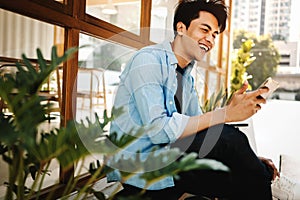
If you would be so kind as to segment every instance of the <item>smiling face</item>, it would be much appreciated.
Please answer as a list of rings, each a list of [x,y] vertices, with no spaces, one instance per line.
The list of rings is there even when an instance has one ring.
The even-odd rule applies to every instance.
[[[179,42],[181,50],[176,53],[180,53],[182,58],[183,58],[188,62],[195,60],[199,61],[203,59],[204,55],[211,50],[214,46],[216,37],[219,33],[218,21],[215,16],[208,12],[204,11],[200,11],[199,17],[191,21],[190,26],[187,28],[182,22],[178,22],[177,26],[177,30],[178,34],[176,37]]]

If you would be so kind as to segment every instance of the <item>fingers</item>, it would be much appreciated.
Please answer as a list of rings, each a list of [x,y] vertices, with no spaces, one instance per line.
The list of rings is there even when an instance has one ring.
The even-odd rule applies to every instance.
[[[266,99],[265,99],[261,96],[259,95],[262,94],[268,91],[268,88],[262,88],[257,90],[256,90],[252,92],[247,93],[248,97],[248,99],[252,99],[254,107],[255,107],[256,111],[261,109],[261,108],[260,104],[264,104],[266,103]]]
[[[262,98],[264,97],[258,96],[256,97],[254,98],[256,98],[255,101],[257,104],[266,103],[266,99]]]
[[[280,177],[280,172],[276,169],[278,168],[275,168],[273,176],[273,179],[271,180],[275,180],[277,178],[275,177]]]
[[[235,93],[239,94],[242,94],[247,90],[248,86],[248,81],[246,80],[243,84],[241,88]]]
[[[255,106],[256,112],[259,110],[261,110],[261,108],[260,104],[256,104],[256,108]]]
[[[279,172],[275,166],[274,164],[271,166],[270,166],[273,170],[272,180],[275,180],[277,178],[275,177],[280,177],[280,173]]]
[[[280,177],[280,174],[278,170],[275,165],[271,159],[268,159],[263,157],[259,157],[261,161],[263,161],[271,170],[272,172],[273,170],[272,179],[273,180],[277,179],[276,178],[276,177]]]
[[[260,104],[264,104],[266,103],[266,99],[262,98],[260,95],[268,91],[268,88],[261,88],[257,90],[245,93],[248,88],[248,83],[246,80],[245,82],[241,88],[241,89],[235,92],[232,97],[231,100],[228,105],[229,105],[233,108],[239,109],[244,108],[242,109],[246,111],[244,112],[248,114],[247,118],[253,115],[258,112],[262,108]]]
[[[271,159],[267,159],[267,163],[268,165],[272,170],[273,171],[272,180],[275,180],[278,175],[279,178],[280,175],[276,167],[272,161]]]
[[[270,90],[266,87],[263,87],[258,89],[253,92],[253,96],[260,98],[262,98],[260,95],[264,93],[266,93]]]

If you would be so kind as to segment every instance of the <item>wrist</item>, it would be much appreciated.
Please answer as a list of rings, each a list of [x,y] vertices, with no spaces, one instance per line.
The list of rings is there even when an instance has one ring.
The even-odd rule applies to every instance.
[[[212,114],[211,123],[213,124],[217,124],[226,123],[226,109],[224,106],[223,108],[219,108],[215,110]]]
[[[226,107],[221,108],[223,113],[224,113],[224,123],[232,122],[232,121],[229,114],[228,110],[228,106],[224,106]]]

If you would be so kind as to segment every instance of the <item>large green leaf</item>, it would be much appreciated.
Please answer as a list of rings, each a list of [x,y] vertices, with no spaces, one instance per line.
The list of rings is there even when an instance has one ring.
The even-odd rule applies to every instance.
[[[63,131],[66,129],[52,131],[49,133],[44,133],[41,139],[38,131],[38,127],[42,122],[46,121],[45,115],[51,106],[47,105],[42,105],[43,98],[38,94],[42,84],[47,80],[49,76],[60,64],[68,59],[79,48],[72,48],[65,52],[63,56],[59,57],[56,52],[55,45],[52,49],[52,56],[53,60],[49,61],[45,60],[40,50],[37,49],[38,70],[25,55],[22,55],[22,62],[16,63],[17,73],[0,76],[0,99],[6,103],[9,110],[13,115],[7,117],[0,113],[0,152],[4,161],[9,164],[9,185],[6,198],[12,198],[13,187],[16,185],[17,199],[24,199],[25,189],[24,184],[29,172],[34,179],[36,174],[43,171],[43,167],[53,158],[59,158],[63,164],[67,165],[84,154],[79,152],[83,152],[82,148],[76,148],[76,144],[79,139],[73,142],[75,132],[66,135]],[[74,156],[69,159],[66,154],[67,159],[61,159],[61,153],[67,153]]]

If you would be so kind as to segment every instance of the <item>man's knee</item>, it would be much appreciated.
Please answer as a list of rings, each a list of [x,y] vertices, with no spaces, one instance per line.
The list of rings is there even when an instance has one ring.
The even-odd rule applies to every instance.
[[[200,149],[199,156],[201,153],[202,157],[211,157],[220,159],[223,161],[225,161],[221,158],[226,158],[226,159],[235,155],[242,150],[247,151],[247,150],[251,151],[251,149],[247,136],[242,132],[238,129],[230,125],[229,125],[223,124],[225,125],[221,125],[217,126],[210,130],[208,130],[203,143]]]
[[[237,128],[231,125],[225,124],[223,127],[222,134],[221,132],[220,140],[224,142],[228,142],[232,145],[233,144],[245,145],[249,145],[249,142],[247,136],[241,131]]]

